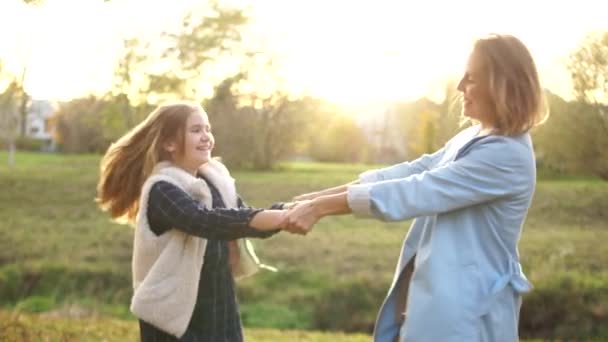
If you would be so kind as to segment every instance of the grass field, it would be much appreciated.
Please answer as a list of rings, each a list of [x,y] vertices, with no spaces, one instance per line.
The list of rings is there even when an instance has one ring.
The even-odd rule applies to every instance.
[[[115,319],[106,317],[68,318],[50,314],[29,314],[0,311],[0,341],[7,342],[69,341],[85,342],[90,341],[135,341],[139,339],[137,324],[132,321]],[[246,328],[245,333],[245,340],[251,342],[324,342],[328,341],[337,342],[363,342],[369,341],[370,337],[364,334],[327,333],[292,330],[262,329],[254,329]]]
[[[97,209],[94,202],[99,156],[74,156],[18,153],[15,167],[10,169],[5,165],[6,153],[0,152],[0,302],[4,309],[1,317],[12,317],[13,326],[26,326],[30,321],[45,322],[39,336],[54,336],[51,330],[68,322],[86,322],[68,330],[59,327],[59,334],[85,334],[93,340],[103,340],[103,334],[111,335],[124,328],[127,335],[136,333],[136,325],[127,308],[130,297],[130,267],[132,228],[111,223],[107,215]],[[275,336],[300,336],[298,330],[325,330],[369,333],[379,306],[389,285],[403,238],[409,226],[408,222],[390,223],[340,217],[324,220],[306,237],[283,234],[256,243],[262,261],[280,268],[278,273],[265,272],[239,283],[239,295],[244,323],[252,341],[278,341]],[[526,337],[579,339],[608,335],[608,183],[593,179],[540,179],[520,246],[521,259],[528,276],[536,289],[525,297],[522,309],[521,332]],[[308,164],[283,164],[274,172],[234,172],[239,191],[248,203],[255,206],[268,206],[274,202],[287,200],[299,193],[347,182],[369,166],[360,165]],[[361,336],[330,337],[311,333],[305,337],[284,340],[321,341],[358,340]],[[95,324],[100,319],[107,319],[112,324]]]

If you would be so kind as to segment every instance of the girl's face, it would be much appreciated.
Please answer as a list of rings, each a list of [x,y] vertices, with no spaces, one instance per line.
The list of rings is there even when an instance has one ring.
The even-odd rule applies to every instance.
[[[493,104],[490,93],[486,75],[484,71],[481,59],[477,52],[473,52],[469,58],[464,76],[460,81],[457,88],[463,94],[463,114],[486,125],[492,125],[493,110]]]
[[[211,152],[214,146],[214,137],[211,131],[211,128],[207,114],[203,111],[199,109],[191,114],[187,119],[184,134],[184,142],[181,149],[176,141],[167,144],[165,148],[171,155],[174,163],[188,171],[194,173],[203,164],[208,162],[211,158]]]

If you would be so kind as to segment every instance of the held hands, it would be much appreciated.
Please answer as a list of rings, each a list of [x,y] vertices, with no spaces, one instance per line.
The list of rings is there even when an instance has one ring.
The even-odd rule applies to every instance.
[[[347,192],[339,190],[345,189],[345,186],[342,186],[330,189],[332,191],[325,191],[298,196],[294,199],[313,197],[313,199],[301,200],[291,203],[287,203],[282,207],[288,211],[283,210],[283,215],[280,223],[278,227],[292,233],[304,235],[311,231],[313,226],[322,218],[328,215],[338,215],[347,214],[352,212],[348,204]]]
[[[344,185],[315,192],[305,194],[294,197],[294,202],[288,203],[283,205],[283,215],[280,223],[278,227],[291,233],[304,235],[310,232],[315,224],[322,218],[329,215],[337,215],[348,214],[352,212],[348,204],[347,191],[349,185],[358,182],[352,182]]]
[[[312,200],[303,200],[301,201],[288,203],[284,205],[284,208],[289,210],[283,214],[283,219],[280,225],[280,227],[284,230],[294,234],[305,235],[309,233],[316,222],[318,222],[322,217],[316,208]]]

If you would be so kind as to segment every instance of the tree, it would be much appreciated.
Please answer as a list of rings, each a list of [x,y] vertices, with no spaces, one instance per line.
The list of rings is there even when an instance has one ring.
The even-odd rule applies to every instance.
[[[14,157],[16,149],[15,141],[18,135],[19,129],[19,117],[17,113],[17,103],[18,101],[17,96],[19,93],[19,86],[16,81],[12,81],[0,96],[0,134],[6,142],[9,152],[8,159],[8,163],[10,166],[14,165]]]
[[[19,103],[21,103],[22,87],[16,79],[15,77],[4,72],[1,60],[0,63],[0,83],[0,87],[5,84],[8,83],[2,93],[0,93],[0,136],[6,143],[9,151],[8,160],[8,164],[12,166],[14,163],[14,157],[16,149],[16,139],[19,134],[19,122],[20,122],[18,113],[19,109]]]
[[[355,121],[352,117],[343,115],[336,111],[319,120],[318,124],[322,124],[312,135],[310,139],[311,145],[311,156],[320,161],[353,163],[362,162],[368,157],[370,147],[366,137],[362,129]]]
[[[209,116],[216,140],[216,154],[222,157],[226,163],[233,167],[249,165],[256,169],[271,169],[278,159],[295,151],[298,140],[307,134],[311,117],[315,115],[318,102],[310,98],[292,99],[280,90],[276,90],[263,94],[259,92],[247,92],[241,87],[248,79],[248,75],[240,74],[227,79],[215,88],[214,96],[203,104]]]
[[[104,104],[100,111],[102,135],[104,141],[113,141],[117,139],[130,129],[143,120],[148,113],[153,109],[148,97],[148,79],[145,70],[146,64],[150,62],[148,56],[149,46],[142,44],[137,38],[127,39],[123,41],[124,47],[123,54],[119,60],[114,73],[112,89],[103,97]]]
[[[248,164],[258,169],[270,169],[279,158],[293,151],[298,137],[302,135],[306,122],[305,112],[311,110],[310,101],[303,99],[293,99],[286,94],[277,77],[271,59],[262,53],[248,52],[240,46],[241,41],[240,28],[249,21],[243,10],[221,7],[217,1],[213,1],[202,11],[191,13],[184,18],[181,29],[176,33],[165,33],[159,46],[144,45],[134,39],[125,41],[125,52],[116,69],[113,91],[104,99],[109,103],[102,112],[102,124],[105,129],[104,139],[114,135],[120,126],[117,112],[122,114],[127,128],[139,119],[143,107],[148,112],[146,104],[175,99],[185,99],[198,100],[204,94],[199,90],[203,77],[207,84],[214,82],[212,65],[216,62],[235,62],[236,73],[228,71],[230,76],[218,85],[212,98],[204,104],[213,126],[217,142],[216,151],[232,166]],[[155,51],[162,51],[156,56]]]
[[[188,99],[198,101],[202,93],[198,90],[204,70],[209,64],[223,57],[223,53],[232,52],[240,39],[239,28],[247,20],[242,10],[222,8],[214,0],[201,10],[187,14],[178,32],[174,33],[163,33],[162,39],[157,39],[153,42],[145,42],[135,38],[125,39],[123,53],[115,68],[112,88],[104,97],[105,106],[100,113],[104,139],[115,139],[139,122],[159,103],[174,100]]]
[[[407,146],[407,159],[414,159],[425,153],[430,153],[443,146],[444,141],[439,141],[438,136],[438,131],[441,124],[440,116],[441,110],[441,106],[426,98],[422,98],[412,102],[406,102],[398,104],[395,110],[400,121],[398,127],[400,131],[399,137],[405,137],[405,146]]]
[[[107,105],[103,99],[99,99],[93,96],[85,98],[76,99],[69,102],[60,104],[59,108],[53,119],[55,123],[55,139],[62,151],[70,153],[100,153],[106,150],[111,141],[104,133],[103,112]]]
[[[25,66],[22,71],[20,82],[15,84],[17,86],[16,90],[18,101],[18,109],[20,120],[20,137],[24,137],[26,136],[28,109],[29,104],[30,100],[30,97],[25,90],[24,86],[27,69]]]
[[[598,143],[598,136],[589,133],[596,131],[597,127],[602,125],[600,116],[597,115],[596,110],[592,105],[579,101],[566,101],[560,97],[547,91],[546,96],[548,104],[551,110],[551,119],[533,131],[537,161],[544,171],[554,174],[600,175],[602,164],[601,157],[606,146]]]
[[[208,114],[216,142],[214,150],[214,154],[222,157],[223,161],[233,167],[239,167],[247,163],[251,155],[250,151],[251,131],[251,127],[246,127],[250,124],[241,118],[241,114],[238,103],[238,98],[234,91],[234,86],[242,78],[241,74],[228,78],[215,87],[214,94],[212,98],[204,102],[203,106]]]
[[[411,155],[419,156],[423,154],[430,154],[439,148],[435,141],[436,139],[437,126],[439,113],[428,109],[418,112],[417,124],[408,136],[409,138],[409,143],[408,145]]]
[[[567,66],[570,72],[573,83],[574,92],[580,102],[587,104],[594,109],[586,123],[593,123],[586,126],[586,130],[582,133],[586,138],[590,138],[594,141],[588,147],[599,152],[596,156],[586,161],[586,166],[603,179],[608,180],[608,32],[600,34],[594,34],[587,36],[577,49],[571,54]]]
[[[219,5],[217,1],[211,1],[207,7],[200,12],[188,14],[183,20],[181,30],[177,33],[164,33],[164,47],[159,58],[160,64],[165,66],[162,70],[148,73],[148,92],[159,98],[164,99],[174,97],[196,99],[200,97],[200,84],[204,75],[207,82],[211,81],[204,70],[209,64],[229,55],[233,57],[238,54],[237,49],[241,40],[240,29],[248,22],[248,18],[242,9],[234,8],[226,8]]]
[[[303,136],[309,123],[307,119],[309,113],[313,110],[314,102],[309,99],[303,99],[291,100],[288,95],[280,90],[270,95],[263,97],[255,95],[251,97],[251,104],[243,108],[245,116],[252,119],[254,136],[251,143],[254,148],[253,159],[253,168],[264,170],[272,168],[277,161],[294,150],[295,145],[299,138]]]
[[[144,118],[139,109],[148,102],[147,93],[145,88],[146,78],[142,70],[147,59],[146,54],[146,47],[142,45],[138,39],[134,38],[132,39],[127,39],[123,41],[124,47],[123,53],[114,72],[113,84],[109,94],[106,97],[107,100],[115,103],[115,108],[123,118],[123,132],[133,127]]]
[[[448,81],[444,90],[444,99],[440,106],[439,112],[438,127],[436,138],[436,143],[441,147],[458,132],[461,130],[461,122],[462,118],[461,111],[461,95],[457,88],[457,81]]]
[[[580,101],[596,105],[601,104],[608,100],[608,32],[601,34],[596,34],[588,35],[579,46],[571,55],[567,66],[571,74],[575,94]]]

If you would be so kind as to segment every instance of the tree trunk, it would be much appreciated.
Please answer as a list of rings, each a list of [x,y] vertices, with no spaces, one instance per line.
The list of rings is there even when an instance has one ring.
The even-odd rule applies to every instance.
[[[21,82],[19,86],[20,94],[20,98],[19,111],[21,119],[20,126],[20,135],[22,138],[26,136],[27,120],[27,108],[29,97],[24,88],[24,84],[26,75],[26,68],[24,68],[22,73]]]
[[[25,137],[26,135],[27,121],[27,99],[25,93],[24,93],[21,101],[19,110],[20,112],[20,119],[21,117],[20,124],[20,137]]]
[[[15,141],[14,139],[10,139],[8,142],[8,164],[10,167],[14,166],[15,158],[15,149],[16,151]]]

